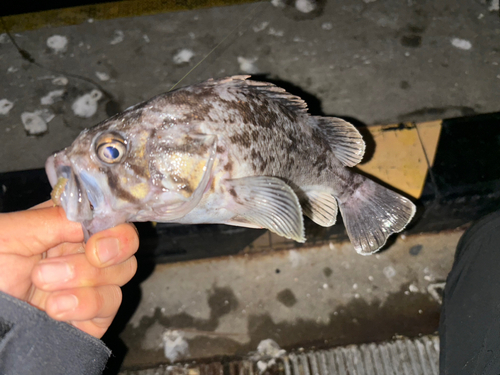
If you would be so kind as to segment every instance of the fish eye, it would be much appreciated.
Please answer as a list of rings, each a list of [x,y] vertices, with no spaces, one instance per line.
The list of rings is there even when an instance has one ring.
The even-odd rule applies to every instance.
[[[126,153],[127,148],[124,140],[119,136],[115,134],[104,134],[97,139],[96,146],[96,153],[99,159],[103,162],[109,164],[113,164],[118,163],[122,160]]]

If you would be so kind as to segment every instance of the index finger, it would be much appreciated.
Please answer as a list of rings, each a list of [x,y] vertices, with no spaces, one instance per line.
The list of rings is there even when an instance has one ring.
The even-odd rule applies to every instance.
[[[30,208],[30,210],[44,208],[54,207],[55,205],[53,201],[52,200],[48,200],[44,202],[34,206]]]
[[[17,212],[0,214],[0,253],[15,253],[20,255],[29,256],[36,254],[40,254],[57,245],[66,242],[78,243],[83,241],[84,237],[80,223],[69,221],[66,217],[64,210],[60,207],[51,207],[47,208],[39,208]]]

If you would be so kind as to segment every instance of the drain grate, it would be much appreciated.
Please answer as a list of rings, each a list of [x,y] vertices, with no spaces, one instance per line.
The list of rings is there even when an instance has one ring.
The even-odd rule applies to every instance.
[[[183,366],[179,365],[165,366],[135,371],[124,371],[119,375],[258,375],[263,373],[281,375],[439,375],[439,338],[435,336],[425,336],[417,339],[398,339],[393,341],[375,344],[352,345],[325,350],[321,350],[290,354],[273,360],[274,364],[262,373],[258,368],[257,360],[243,360],[224,363],[218,362],[206,364]]]

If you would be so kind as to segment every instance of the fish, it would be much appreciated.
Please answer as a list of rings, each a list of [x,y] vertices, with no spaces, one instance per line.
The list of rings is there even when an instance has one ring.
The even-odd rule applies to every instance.
[[[175,222],[185,224],[216,223],[252,228],[265,228],[281,236],[302,243],[305,239],[303,214],[320,226],[329,227],[335,224],[340,210],[347,233],[355,250],[362,255],[372,254],[381,248],[391,234],[402,231],[415,215],[415,205],[407,198],[375,182],[351,169],[363,159],[365,145],[362,136],[353,125],[340,118],[315,116],[308,113],[307,104],[300,98],[270,83],[252,80],[246,74],[218,79],[213,79],[158,95],[83,131],[69,147],[50,156],[46,163],[46,173],[53,189],[52,197],[55,203],[62,206],[69,220],[81,223],[87,239],[92,234],[125,222]]]

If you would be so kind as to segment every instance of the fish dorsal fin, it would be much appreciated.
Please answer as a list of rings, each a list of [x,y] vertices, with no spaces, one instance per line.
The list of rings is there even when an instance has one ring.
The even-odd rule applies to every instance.
[[[314,116],[313,118],[330,145],[334,154],[345,166],[352,167],[358,164],[362,160],[365,150],[365,144],[359,131],[351,124],[339,118],[331,117],[324,117]]]
[[[312,186],[308,187],[301,187],[306,199],[301,199],[304,214],[314,221],[315,223],[324,227],[329,227],[335,224],[338,212],[337,201],[333,195],[320,186]]]
[[[303,219],[301,207],[298,199],[291,187],[281,180],[275,177],[259,176],[255,176],[224,181],[226,186],[233,199],[234,203],[229,209],[243,218],[259,227],[265,228],[281,236],[300,242],[305,242]]]
[[[307,112],[307,103],[299,97],[289,93],[284,89],[277,86],[271,83],[267,82],[256,81],[248,80],[249,75],[238,75],[216,80],[209,80],[205,82],[211,85],[223,84],[236,87],[242,91],[249,90],[247,91],[253,90],[273,101],[278,102],[291,111],[306,114]]]

